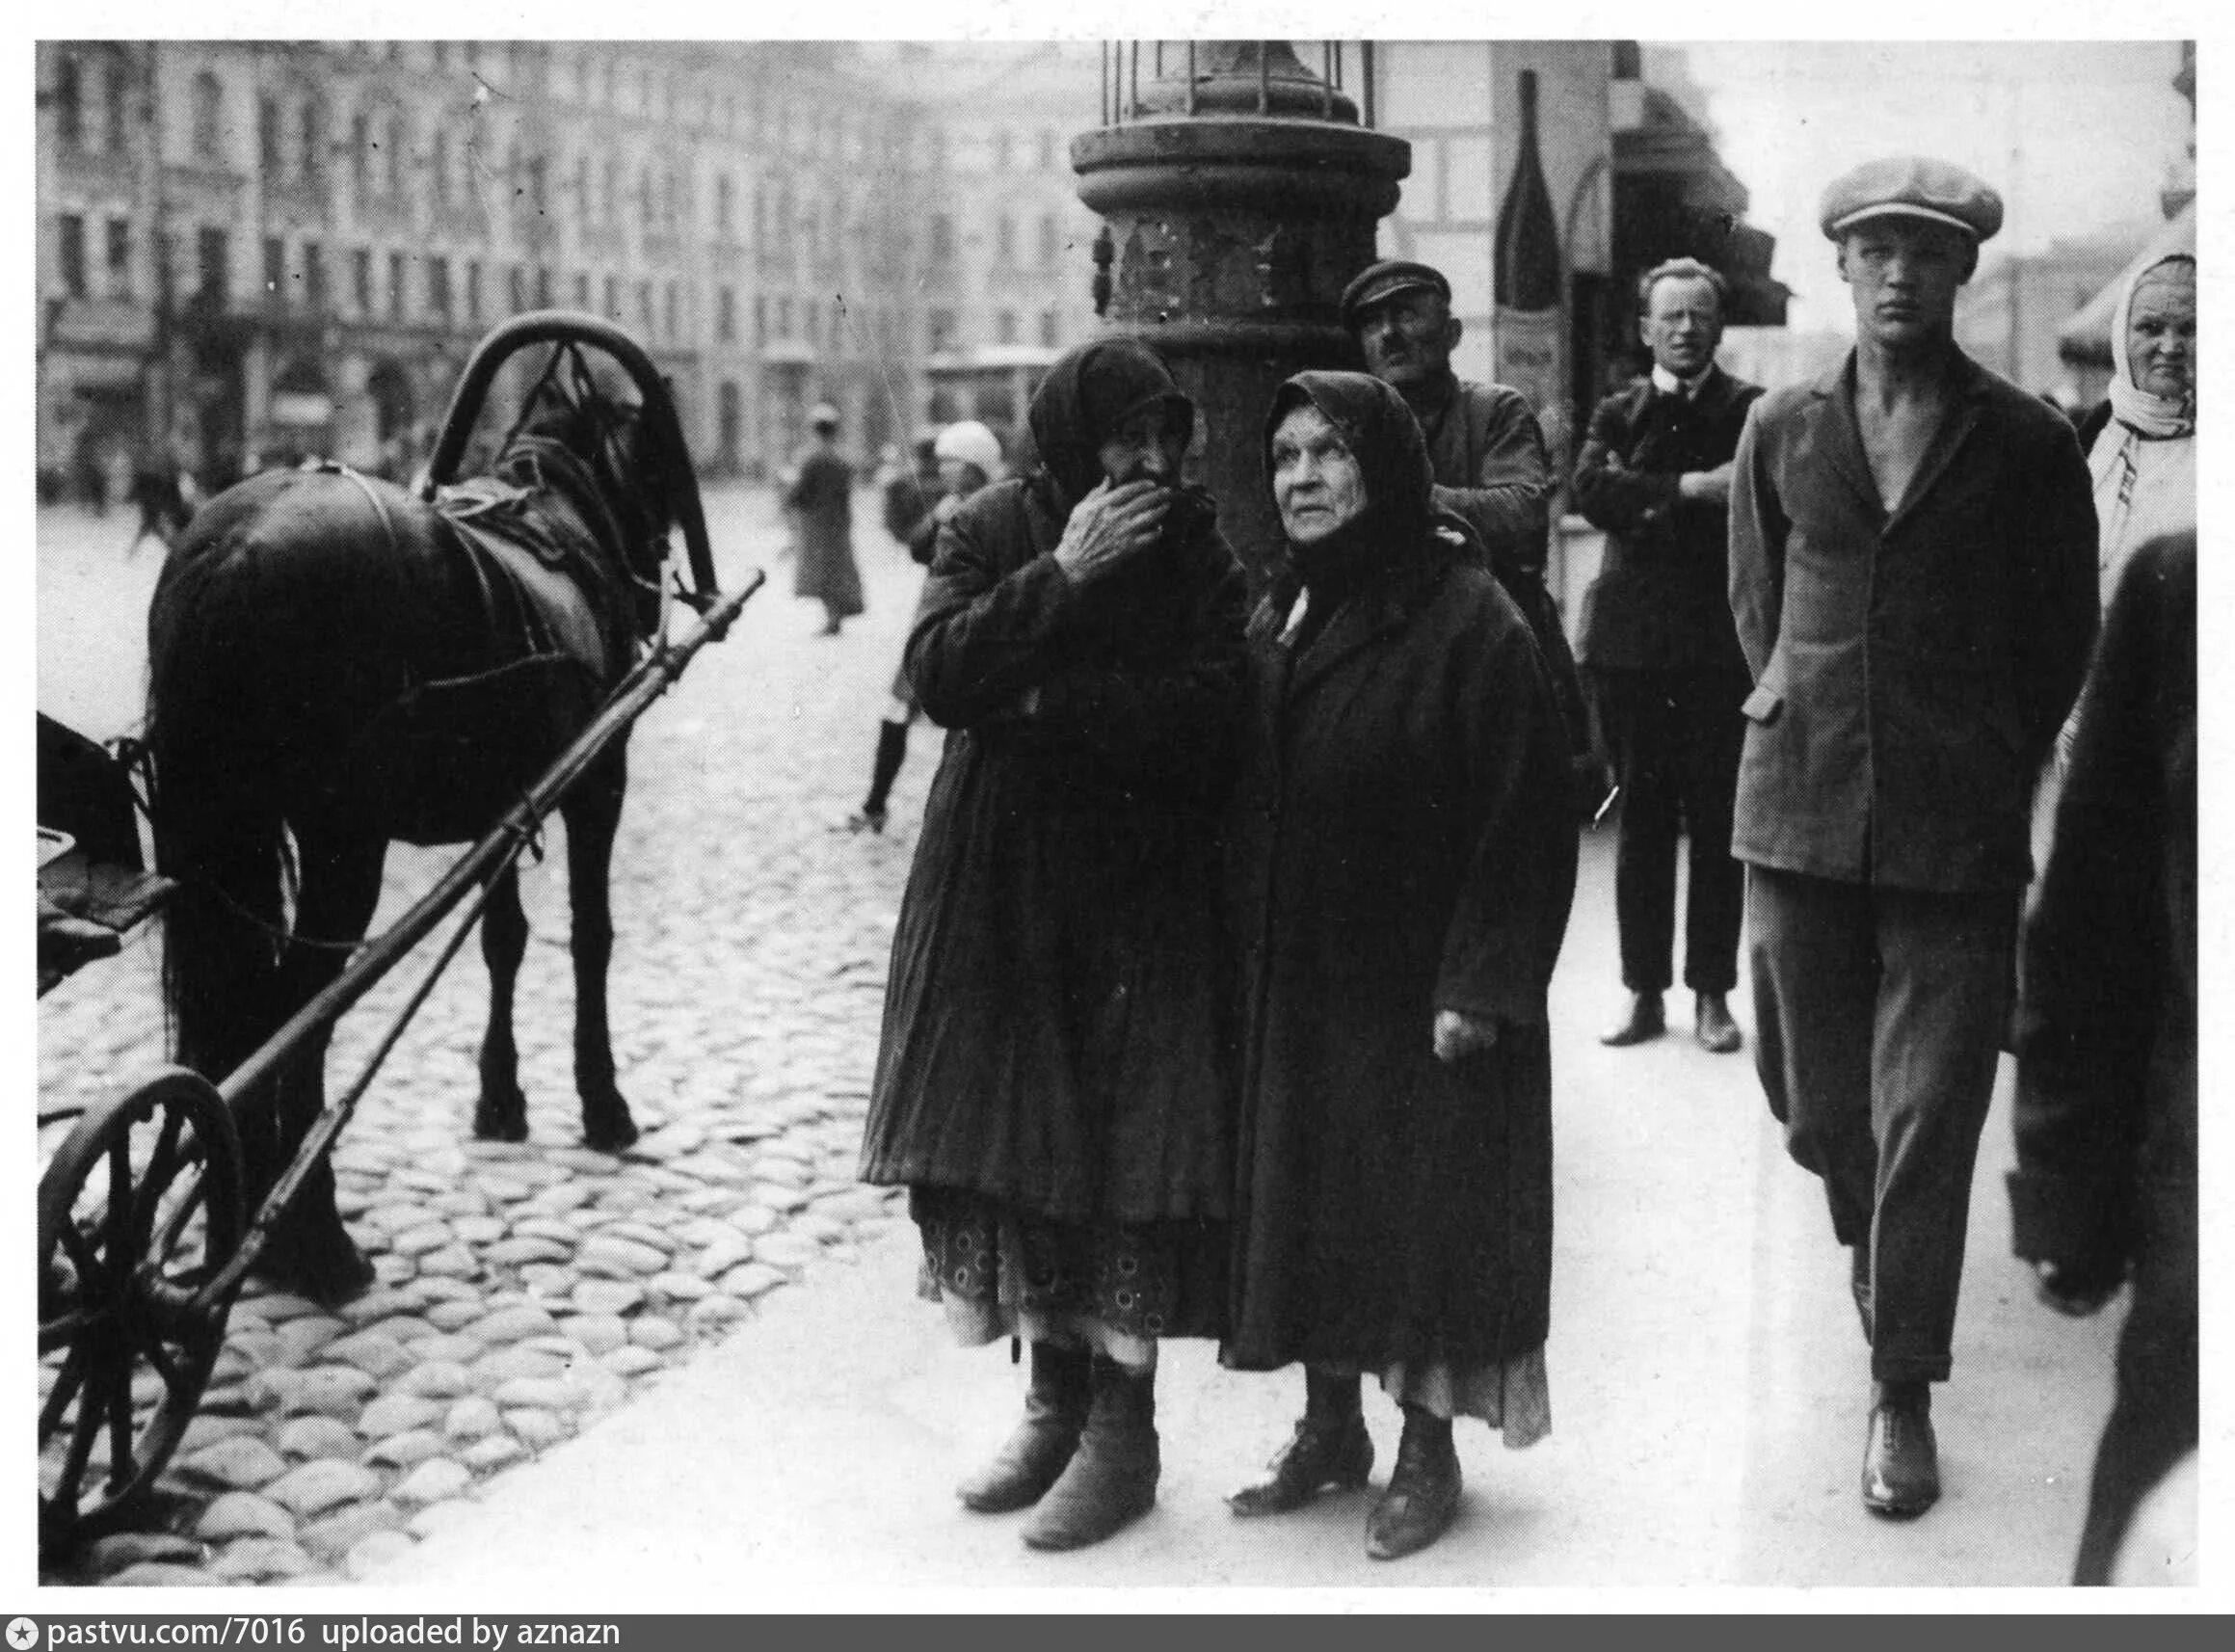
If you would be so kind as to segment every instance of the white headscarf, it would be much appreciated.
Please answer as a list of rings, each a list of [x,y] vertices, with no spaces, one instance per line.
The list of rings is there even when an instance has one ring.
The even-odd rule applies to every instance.
[[[2099,593],[2106,606],[2128,554],[2153,537],[2195,527],[2195,397],[2176,400],[2151,395],[2135,383],[2127,347],[2127,332],[2136,292],[2150,276],[2171,264],[2186,264],[2194,274],[2195,255],[2182,252],[2169,253],[2134,274],[2121,292],[2109,324],[2114,371],[2109,389],[2112,418],[2094,441],[2089,457],[2099,526]]]

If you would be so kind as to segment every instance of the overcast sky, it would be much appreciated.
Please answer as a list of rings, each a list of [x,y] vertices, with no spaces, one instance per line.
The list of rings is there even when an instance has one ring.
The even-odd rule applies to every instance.
[[[1823,183],[1856,163],[1890,151],[1931,153],[1970,167],[2004,194],[2008,217],[1994,248],[2035,250],[2054,240],[2126,220],[2158,218],[2158,193],[2189,140],[2188,105],[2168,85],[2179,62],[2177,43],[2162,40],[2142,43],[1696,43],[1684,47],[1692,77],[1705,91],[1722,159],[1752,192],[1748,220],[1778,236],[1775,274],[1797,291],[1791,323],[1796,327],[1846,324],[1845,299],[1816,220]]]

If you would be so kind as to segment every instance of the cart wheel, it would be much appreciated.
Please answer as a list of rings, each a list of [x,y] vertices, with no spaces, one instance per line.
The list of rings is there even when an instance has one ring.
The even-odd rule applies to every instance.
[[[231,1113],[212,1086],[193,1073],[173,1068],[122,1098],[88,1110],[42,1175],[38,1194],[40,1508],[42,1550],[115,1529],[166,1466],[194,1413],[223,1341],[229,1299],[197,1311],[191,1302],[199,1287],[233,1254],[243,1238],[242,1167]]]

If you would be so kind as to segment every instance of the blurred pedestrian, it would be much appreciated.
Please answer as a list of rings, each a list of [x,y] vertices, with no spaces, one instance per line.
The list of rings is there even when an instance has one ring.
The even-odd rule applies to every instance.
[[[1137,341],[1112,336],[1076,348],[1053,363],[1029,409],[1042,469],[979,491],[945,523],[905,663],[924,713],[948,730],[900,917],[861,1171],[867,1182],[908,1185],[924,1252],[918,1292],[939,1301],[965,1345],[1016,1336],[1031,1345],[1025,1418],[993,1461],[959,1487],[965,1505],[980,1512],[1034,1507],[1022,1537],[1036,1549],[1071,1549],[1104,1538],[1152,1507],[1161,1466],[1153,1390],[1159,1338],[1217,1335],[1225,1308],[1233,1087],[1219,911],[1219,825],[1242,690],[1244,581],[1207,495],[1180,481],[1196,413],[1159,360]]]
[[[796,477],[785,493],[784,505],[793,518],[796,554],[795,595],[821,602],[827,619],[821,635],[838,636],[844,620],[864,612],[862,586],[851,541],[852,468],[836,449],[841,415],[835,407],[820,403],[810,416],[815,441],[799,465]]]
[[[2082,421],[2081,438],[2089,456],[2099,532],[2099,598],[2108,606],[2126,559],[2138,546],[2163,535],[2194,530],[2196,524],[2196,387],[2197,266],[2192,253],[2173,253],[2135,273],[2124,285],[2110,321],[2114,370],[2107,401]]]
[[[931,446],[941,493],[910,522],[903,542],[916,563],[930,566],[940,529],[953,518],[963,503],[1001,475],[1000,448],[992,432],[978,421],[961,421],[941,431]],[[891,684],[890,703],[880,723],[869,790],[862,806],[847,821],[850,831],[882,832],[886,822],[890,793],[905,759],[909,730],[920,713],[904,659]],[[920,621],[931,588],[928,581],[919,597],[916,620]]]
[[[1735,814],[1734,852],[1749,866],[1746,917],[1756,1010],[1757,1070],[1793,1159],[1822,1179],[1837,1240],[1851,1248],[1849,1288],[1869,1348],[1874,1388],[1860,1484],[1865,1507],[1889,1518],[1921,1515],[1941,1494],[1929,1385],[1949,1379],[1970,1187],[2011,993],[2020,894],[2031,875],[2027,813],[2036,776],[2083,679],[2095,627],[2094,522],[2086,466],[2068,422],[1963,355],[1953,338],[1956,297],[2004,216],[2000,197],[1964,169],[1931,159],[1868,162],[1830,184],[1820,216],[1854,306],[1856,342],[1844,363],[1817,382],[1774,390],[1754,407],[1738,448],[1731,506],[1730,602],[1753,678]]]
[[[194,485],[190,474],[167,455],[148,455],[135,468],[131,496],[139,511],[138,525],[125,552],[127,559],[135,555],[142,542],[152,535],[168,550],[184,530],[192,515]]]
[[[1361,1412],[1360,1376],[1373,1374],[1404,1414],[1395,1469],[1366,1526],[1369,1555],[1391,1559],[1433,1543],[1455,1515],[1462,1482],[1451,1420],[1478,1416],[1519,1448],[1548,1432],[1547,1336],[1552,1232],[1551,1063],[1546,994],[1571,906],[1577,856],[1564,730],[1549,672],[1521,614],[1488,571],[1462,523],[1441,532],[1423,432],[1396,389],[1364,374],[1307,372],[1278,390],[1267,424],[1268,470],[1291,559],[1251,622],[1254,705],[1233,815],[1237,927],[1243,948],[1244,1022],[1233,1306],[1223,1363],[1253,1372],[1304,1363],[1305,1415],[1263,1479],[1229,1498],[1237,1515],[1271,1515],[1300,1506],[1327,1484],[1364,1485],[1374,1451]]]
[[[2009,1178],[2015,1253],[2035,1265],[2042,1299],[2066,1314],[2093,1314],[2131,1277],[2134,1296],[2118,1346],[2115,1399],[2097,1452],[2074,1583],[2103,1584],[2140,1499],[2198,1442],[2196,642],[2195,542],[2194,531],[2152,541],[2128,554],[2075,721],[2076,738],[2059,798],[2052,845],[2026,928],[2014,1118],[2018,1166]]]
[[[1450,364],[1464,326],[1450,311],[1450,286],[1439,270],[1411,260],[1389,260],[1370,266],[1349,283],[1339,302],[1344,324],[1357,340],[1368,371],[1397,390],[1423,429],[1435,480],[1435,504],[1466,520],[1488,556],[1488,566],[1522,612],[1550,669],[1569,739],[1577,810],[1583,819],[1595,816],[1608,791],[1603,768],[1595,754],[1574,656],[1556,600],[1545,584],[1555,484],[1537,416],[1518,389],[1459,380]]]
[[[1729,850],[1748,676],[1726,594],[1729,479],[1741,430],[1761,387],[1726,374],[1715,361],[1723,325],[1725,283],[1709,266],[1684,257],[1657,266],[1640,279],[1641,333],[1654,360],[1650,376],[1603,400],[1594,412],[1573,480],[1578,510],[1607,534],[1605,559],[1585,600],[1582,657],[1620,790],[1615,893],[1621,973],[1631,998],[1624,1020],[1601,1035],[1601,1043],[1621,1048],[1659,1037],[1665,1027],[1664,994],[1671,980],[1678,835],[1689,840],[1684,979],[1695,996],[1694,1036],[1711,1052],[1735,1052],[1743,1040],[1726,997],[1736,987],[1744,873]]]
[[[887,534],[901,546],[908,546],[918,526],[943,496],[942,473],[936,451],[936,432],[925,432],[918,436],[911,446],[911,464],[904,468],[896,459],[883,484],[883,517]]]

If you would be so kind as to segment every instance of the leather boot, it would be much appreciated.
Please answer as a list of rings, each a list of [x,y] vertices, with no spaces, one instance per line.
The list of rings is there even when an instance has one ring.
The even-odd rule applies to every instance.
[[[1091,1388],[1091,1358],[1089,1350],[1035,1341],[1031,1345],[1030,1370],[1023,1420],[989,1463],[963,1480],[957,1488],[960,1501],[971,1510],[986,1513],[1008,1512],[1034,1505],[1055,1481],[1076,1452],[1088,1410]]]
[[[1660,1037],[1665,1031],[1665,1015],[1662,994],[1657,992],[1647,993],[1633,993],[1629,1011],[1624,1021],[1601,1033],[1600,1042],[1606,1046],[1617,1048],[1633,1046]]]
[[[1363,1422],[1357,1378],[1306,1367],[1307,1407],[1291,1437],[1268,1462],[1266,1477],[1228,1496],[1228,1505],[1237,1515],[1253,1516],[1286,1513],[1307,1504],[1328,1485],[1351,1489],[1366,1484],[1373,1460],[1373,1445]]]
[[[1023,1532],[1024,1543],[1037,1550],[1075,1550],[1107,1538],[1153,1507],[1161,1462],[1154,1418],[1154,1371],[1132,1371],[1098,1352],[1092,1360],[1092,1399],[1077,1451],[1050,1491],[1040,1501]]]
[[[1704,1049],[1715,1053],[1736,1052],[1743,1046],[1743,1033],[1730,1013],[1726,994],[1719,992],[1700,992],[1695,995],[1695,1039]]]
[[[1913,1518],[1927,1511],[1940,1497],[1935,1438],[1929,1417],[1929,1385],[1922,1381],[1876,1384],[1862,1473],[1862,1500],[1872,1513],[1894,1519]]]
[[[1413,1554],[1432,1544],[1451,1524],[1458,1506],[1462,1481],[1449,1421],[1408,1404],[1395,1468],[1386,1491],[1371,1512],[1367,1525],[1367,1553],[1375,1559],[1392,1559]]]

